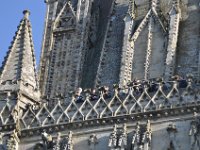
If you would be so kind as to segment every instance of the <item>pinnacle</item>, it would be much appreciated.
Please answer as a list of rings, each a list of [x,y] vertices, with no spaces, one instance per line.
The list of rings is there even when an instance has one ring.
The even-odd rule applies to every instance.
[[[36,88],[37,86],[37,80],[35,66],[35,58],[33,45],[31,29],[31,24],[28,18],[30,14],[29,10],[24,10],[23,12],[24,16],[20,22],[10,47],[6,57],[5,58],[2,68],[0,78],[1,83],[9,81],[17,81],[22,80]]]
[[[24,17],[24,18],[29,19],[30,11],[29,10],[25,10],[23,11]]]

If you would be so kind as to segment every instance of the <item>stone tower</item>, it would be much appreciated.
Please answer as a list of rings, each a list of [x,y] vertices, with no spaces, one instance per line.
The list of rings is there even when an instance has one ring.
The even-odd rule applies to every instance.
[[[29,12],[24,10],[24,17],[21,21],[11,46],[2,67],[0,77],[0,149],[13,150],[121,150],[196,150],[200,149],[200,47],[199,43],[200,27],[200,0],[46,0],[47,10],[42,50],[41,55],[39,77],[39,86],[38,86],[35,68],[35,62],[30,23],[28,18]],[[40,88],[41,96],[38,88]]]
[[[6,144],[5,142],[3,146],[0,144],[0,149],[7,149],[11,150],[18,149],[18,144],[19,140],[16,133],[20,130],[20,121],[19,121],[23,114],[29,106],[38,105],[39,103],[40,95],[37,76],[36,69],[36,63],[33,44],[31,24],[29,20],[29,16],[30,12],[27,10],[23,12],[24,16],[22,20],[21,20],[10,47],[5,58],[1,68],[0,79],[0,105],[1,117],[0,121],[2,126],[6,124],[10,126],[6,130],[8,131],[4,136],[8,139]],[[2,132],[1,134],[1,143],[2,145]],[[7,135],[8,132],[11,134]]]
[[[29,11],[24,11],[24,16],[19,25],[10,47],[6,57],[5,58],[3,64],[1,68],[0,80],[0,84],[1,100],[6,100],[7,99],[9,100],[5,103],[11,103],[11,106],[17,105],[17,106],[22,108],[25,109],[27,105],[28,104],[33,105],[31,104],[38,103],[40,95],[39,93],[39,89],[37,76],[36,71],[36,63],[32,36],[32,32],[31,25],[29,19]]]
[[[91,17],[91,8],[93,1],[89,0],[80,1],[57,0],[59,1],[50,0],[46,2],[47,4],[47,16],[44,36],[43,45],[41,56],[40,71],[40,79],[41,91],[42,95],[46,95],[52,98],[58,95],[66,95],[70,91],[74,90],[80,85],[82,70],[82,65],[85,58],[84,58],[87,47],[88,32],[89,28],[89,24]]]
[[[161,77],[167,80],[172,76],[178,74],[185,78],[187,72],[193,73],[195,78],[199,78],[200,53],[199,50],[199,26],[200,22],[197,18],[199,11],[198,1],[189,1],[171,0],[167,2],[164,0],[155,0],[147,1],[131,0],[101,1],[97,0],[91,1],[60,1],[49,0],[47,3],[47,17],[40,66],[40,81],[42,96],[46,95],[52,98],[58,95],[66,96],[70,91],[75,89],[80,86],[85,88],[98,87],[102,85],[111,86],[115,83],[119,83],[125,86],[129,81],[139,79],[150,80],[154,80]],[[192,31],[186,30],[194,20],[196,21]],[[191,36],[191,40],[184,43],[186,35]],[[66,18],[72,21],[65,24]],[[187,45],[193,45],[192,49]],[[84,18],[81,22],[81,17]]]

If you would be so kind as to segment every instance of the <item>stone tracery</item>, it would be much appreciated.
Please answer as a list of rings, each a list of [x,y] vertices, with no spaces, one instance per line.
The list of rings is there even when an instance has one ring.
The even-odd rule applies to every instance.
[[[114,150],[127,150],[131,148],[135,150],[146,150],[160,148],[167,149],[199,149],[200,145],[199,136],[199,120],[195,119],[188,125],[192,119],[191,114],[200,110],[200,90],[198,82],[192,82],[199,77],[197,71],[193,71],[200,66],[190,65],[190,69],[180,68],[179,64],[185,65],[190,64],[196,64],[197,52],[193,63],[189,62],[194,55],[196,43],[195,39],[197,34],[193,32],[199,24],[197,16],[199,8],[194,0],[189,3],[177,0],[169,0],[169,5],[163,4],[163,0],[142,1],[136,0],[118,0],[114,1],[102,0],[73,0],[69,1],[57,0],[46,1],[48,9],[44,37],[44,42],[41,61],[40,82],[42,96],[40,98],[37,81],[30,23],[28,18],[29,12],[25,11],[7,56],[3,65],[0,77],[1,82],[0,87],[0,131],[0,144],[1,148],[12,150],[22,149],[24,145],[30,148],[37,149],[72,150],[87,149],[96,150],[108,148]],[[82,72],[88,72],[83,66],[87,58],[92,59],[86,61],[99,65],[98,69],[90,66],[92,71],[92,76],[96,76],[96,85],[109,84],[96,90],[87,90],[87,92],[79,88],[80,82],[85,82]],[[186,79],[179,76],[170,79],[177,72],[183,72],[194,72],[194,79],[190,75]],[[184,47],[178,47],[193,42],[191,51],[187,51]],[[197,19],[190,31],[185,31],[185,27],[193,23],[193,17]],[[182,18],[182,13],[186,13],[182,7],[183,2],[186,6],[188,17]],[[99,52],[99,57],[90,49],[91,43]],[[110,89],[111,84],[120,80],[121,85],[115,84],[113,90]],[[72,92],[68,89],[77,89],[74,95],[70,96]],[[157,137],[165,137],[166,142],[160,141]],[[134,126],[135,122],[139,121],[143,122],[150,119],[147,123],[138,123]],[[192,32],[190,40],[186,40],[189,32]],[[146,80],[154,77],[163,77],[158,79]],[[134,78],[136,73],[141,80]],[[180,144],[179,140],[187,141]],[[173,122],[167,128],[168,122]],[[168,11],[169,18],[165,19]],[[16,78],[10,82],[9,78]],[[121,66],[121,75],[118,74]],[[112,130],[111,126],[117,123]],[[177,42],[184,40],[183,44]],[[164,12],[162,7],[167,7]],[[167,53],[165,58],[165,47]],[[42,139],[37,137],[41,136],[42,130]],[[72,132],[66,133],[71,130],[76,132]],[[135,71],[135,67],[140,69]],[[90,74],[87,78],[91,78]]]

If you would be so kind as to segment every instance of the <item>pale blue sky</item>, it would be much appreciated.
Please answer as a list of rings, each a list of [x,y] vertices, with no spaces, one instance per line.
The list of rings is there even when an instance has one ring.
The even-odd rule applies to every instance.
[[[19,23],[23,16],[22,12],[26,9],[30,10],[31,13],[30,18],[32,26],[34,44],[35,48],[37,63],[38,65],[40,54],[42,39],[43,30],[44,26],[44,22],[46,6],[44,2],[44,0],[5,0],[1,2],[0,9],[0,20],[1,18],[0,25],[0,67],[4,58],[12,40],[14,35],[17,30],[17,25],[18,27]]]

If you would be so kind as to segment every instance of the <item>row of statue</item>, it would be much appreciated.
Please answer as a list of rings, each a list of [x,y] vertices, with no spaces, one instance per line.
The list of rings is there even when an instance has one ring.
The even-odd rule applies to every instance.
[[[151,142],[151,133],[150,122],[148,121],[146,125],[141,125],[138,123],[137,122],[136,127],[134,131],[133,132],[132,140],[131,145],[131,150],[150,150]],[[127,129],[126,124],[124,124],[123,129],[123,131],[117,130],[117,125],[114,126],[114,129],[110,136],[109,141],[108,148],[109,146],[110,150],[126,150],[128,149],[127,138],[128,140]]]
[[[150,121],[147,121],[146,125],[141,125],[138,123],[137,123],[134,131],[133,132],[131,145],[131,149],[129,150],[152,150],[153,148],[151,143],[152,141],[152,133],[151,128]],[[125,126],[124,124],[123,131],[121,131],[117,130],[117,125],[115,125],[113,131],[110,136],[109,141],[108,148],[109,146],[110,150],[128,150],[127,138],[128,139],[126,124]],[[198,119],[193,120],[195,121],[191,121],[189,133],[190,141],[190,150],[200,150],[200,120]],[[174,124],[169,124],[169,125],[167,128],[167,132],[169,136],[169,145],[167,149],[168,150],[178,150],[179,148],[178,149],[177,139],[176,139],[178,131],[176,125]]]
[[[147,121],[147,123],[143,125],[138,122],[135,128],[132,133],[131,146],[129,145],[128,147],[128,135],[127,128],[126,124],[124,124],[122,130],[121,128],[119,129],[117,125],[114,125],[113,130],[109,137],[108,144],[109,149],[112,150],[129,150],[127,149],[134,150],[152,150],[152,133],[150,121]],[[44,131],[42,134],[42,139],[43,143],[41,144],[36,145],[34,150],[49,150],[47,149],[56,150],[73,150],[73,146],[72,133],[71,131],[67,136],[68,137],[61,138],[61,134],[59,133],[58,132],[57,138],[54,142],[52,136],[48,134]],[[200,120],[198,119],[194,119],[196,120],[191,121],[190,130],[189,129],[190,145],[190,150],[200,150]],[[167,148],[167,150],[178,150],[178,146],[177,142],[176,135],[178,132],[178,130],[175,124],[169,124],[166,130],[169,136],[169,144]],[[96,134],[93,134],[89,136],[88,143],[89,150],[97,150],[98,139]]]
[[[114,124],[113,130],[109,137],[108,144],[108,148],[111,150],[152,150],[152,131],[150,121],[146,121],[148,122],[145,124],[136,123],[135,129],[130,133],[128,133],[126,124],[124,124],[122,128],[118,128],[118,126]],[[74,150],[73,135],[71,131],[66,135],[65,136],[60,133],[57,134],[56,138],[54,138],[44,130],[41,134],[41,138],[42,142],[36,144],[33,148],[33,150]],[[196,118],[190,123],[190,128],[188,133],[190,141],[190,146],[189,150],[200,150],[200,119]],[[11,134],[0,133],[0,149],[3,150],[16,150],[16,148],[19,142],[19,139],[16,131],[14,130]],[[165,131],[168,133],[168,141],[166,138],[166,141],[168,144],[167,150],[178,150],[180,149],[177,140],[178,142],[177,136],[178,130],[175,124],[171,123],[173,124],[169,124]],[[100,141],[98,139],[96,134],[91,134],[88,138],[88,150],[97,150],[99,146],[98,145]]]
[[[60,133],[57,134],[57,139],[54,141],[52,136],[45,131],[43,131],[41,135],[42,141],[42,143],[37,143],[34,147],[33,149],[36,150],[73,150],[72,136],[72,132],[70,131],[66,137],[62,138]]]

